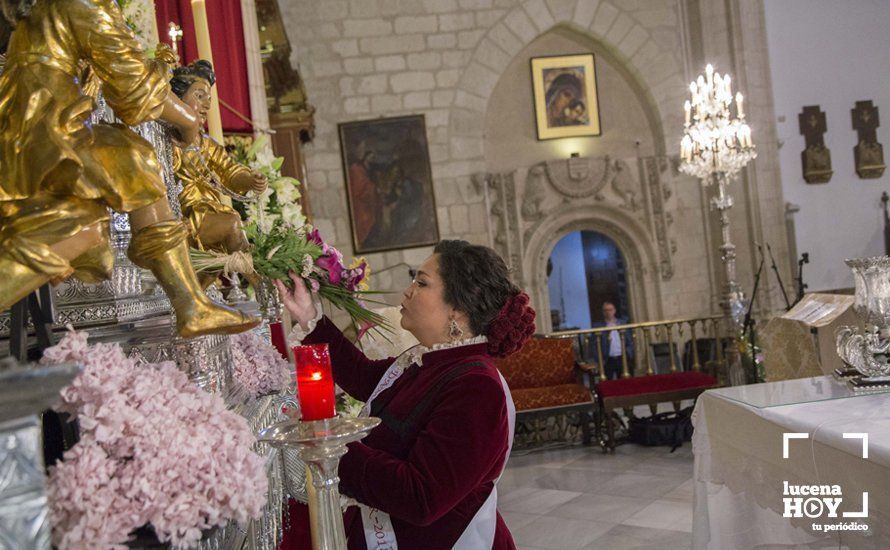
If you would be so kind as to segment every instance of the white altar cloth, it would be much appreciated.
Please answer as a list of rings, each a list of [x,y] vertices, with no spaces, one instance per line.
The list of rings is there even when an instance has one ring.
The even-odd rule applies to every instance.
[[[843,384],[830,377],[824,376],[747,386],[709,390],[699,398],[693,416],[695,428],[693,439],[695,492],[694,496],[693,549],[740,549],[802,545],[819,549],[832,542],[834,548],[890,548],[890,394],[853,395]],[[834,518],[813,502],[803,511],[816,517],[784,518],[786,483],[793,485],[839,485],[843,500]],[[868,517],[843,517],[843,512],[854,513],[862,510],[862,492],[868,492]],[[788,458],[783,458],[783,436],[785,432],[804,433],[809,437],[788,440]],[[820,524],[823,529],[867,525],[869,530],[842,530],[823,532],[814,529],[813,524]],[[850,434],[868,433],[868,458],[863,458],[863,440]]]

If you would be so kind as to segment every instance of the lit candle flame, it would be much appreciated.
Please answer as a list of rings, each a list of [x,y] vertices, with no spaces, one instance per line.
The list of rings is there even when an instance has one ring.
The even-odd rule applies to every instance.
[[[311,380],[317,381],[322,379],[323,377],[322,373],[318,371],[314,371],[310,376]]]

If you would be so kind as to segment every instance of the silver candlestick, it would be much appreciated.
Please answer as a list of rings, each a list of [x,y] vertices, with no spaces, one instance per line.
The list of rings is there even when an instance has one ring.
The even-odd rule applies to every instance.
[[[716,185],[718,194],[711,201],[712,208],[719,210],[722,238],[720,249],[726,277],[721,303],[729,328],[734,335],[740,334],[745,307],[745,298],[736,279],[736,258],[735,245],[731,242],[729,212],[733,205],[733,201],[726,187],[750,161],[757,157],[751,134],[751,129],[745,121],[742,94],[732,92],[731,77],[727,74],[720,76],[709,63],[705,75],[700,75],[689,85],[690,97],[684,104],[685,117],[684,134],[681,142],[680,171],[699,178],[703,185]],[[727,349],[727,361],[731,385],[746,383],[739,355],[734,345]],[[731,110],[735,103],[735,117]]]
[[[349,418],[336,417],[329,419],[314,421],[287,420],[273,425],[258,433],[258,440],[278,448],[293,448],[307,465],[307,490],[313,550],[346,550],[346,539],[340,504],[338,466],[340,459],[346,452],[348,443],[359,440],[380,423],[380,418]]]
[[[727,183],[724,175],[715,172],[714,177],[716,181],[717,191],[717,196],[713,197],[711,203],[712,207],[719,212],[721,227],[722,242],[720,248],[721,256],[725,269],[725,282],[721,302],[721,306],[735,331],[740,331],[746,307],[746,302],[743,291],[737,281],[736,266],[736,246],[731,242],[729,212],[734,203],[726,188]]]

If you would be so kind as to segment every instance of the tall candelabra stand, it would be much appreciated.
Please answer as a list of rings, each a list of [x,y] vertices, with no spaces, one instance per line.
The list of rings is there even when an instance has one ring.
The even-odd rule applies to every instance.
[[[346,550],[346,539],[340,504],[339,483],[337,472],[340,459],[346,452],[348,443],[362,439],[368,432],[380,423],[380,418],[336,418],[314,421],[288,420],[271,426],[259,432],[257,440],[276,447],[295,449],[307,467],[307,490],[313,550]]]
[[[718,211],[721,225],[722,239],[720,250],[725,269],[725,279],[721,304],[730,328],[735,334],[740,331],[745,310],[745,297],[736,279],[736,258],[735,245],[731,242],[729,210],[733,207],[733,200],[728,191],[728,185],[745,165],[756,157],[755,147],[752,140],[750,128],[745,121],[742,93],[738,93],[733,96],[730,76],[714,72],[713,66],[708,64],[705,75],[700,75],[690,85],[691,100],[687,100],[684,105],[685,114],[684,135],[681,141],[681,158],[680,171],[699,178],[704,186],[716,185],[716,194],[711,201],[711,207]],[[732,353],[732,348],[727,355],[732,383],[742,382],[744,378],[737,353]],[[732,103],[735,103],[736,117],[732,115]]]

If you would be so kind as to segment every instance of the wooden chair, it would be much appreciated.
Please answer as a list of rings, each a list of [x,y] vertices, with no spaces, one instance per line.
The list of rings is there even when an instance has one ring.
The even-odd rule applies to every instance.
[[[504,359],[497,360],[497,366],[508,383],[517,410],[517,423],[574,412],[578,414],[584,443],[589,444],[591,438],[588,415],[596,415],[595,399],[590,390],[580,382],[580,371],[575,359],[572,341],[540,338],[533,338],[526,342],[521,350]]]

